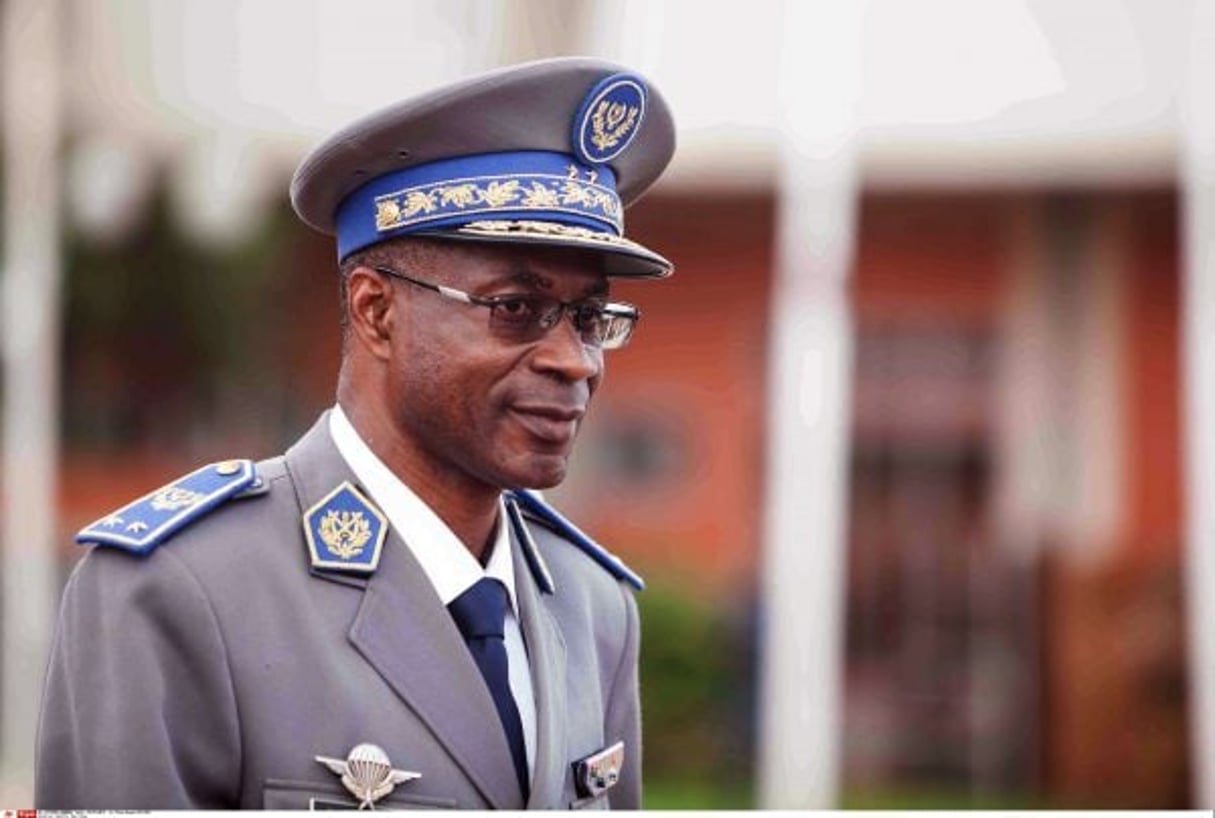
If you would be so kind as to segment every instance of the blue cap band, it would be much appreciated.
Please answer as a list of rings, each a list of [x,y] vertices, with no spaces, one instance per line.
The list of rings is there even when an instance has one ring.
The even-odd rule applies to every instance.
[[[517,151],[458,157],[385,173],[352,192],[338,207],[336,222],[339,259],[370,245],[401,235],[457,228],[478,221],[536,220],[554,222],[618,236],[623,234],[623,209],[617,193],[615,175],[609,166],[585,167],[566,154],[543,151]]]

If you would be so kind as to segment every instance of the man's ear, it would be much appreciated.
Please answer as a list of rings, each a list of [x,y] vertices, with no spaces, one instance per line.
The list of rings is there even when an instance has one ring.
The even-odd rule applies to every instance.
[[[349,328],[354,342],[361,345],[377,358],[387,360],[391,353],[391,338],[397,318],[392,283],[387,278],[364,266],[359,266],[350,272],[346,280]]]

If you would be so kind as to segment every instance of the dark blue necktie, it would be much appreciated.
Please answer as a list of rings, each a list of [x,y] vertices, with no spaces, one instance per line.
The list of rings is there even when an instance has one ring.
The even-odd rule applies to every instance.
[[[523,799],[527,801],[529,776],[521,720],[509,684],[508,660],[504,642],[504,620],[508,601],[506,589],[499,580],[483,578],[450,603],[448,608],[487,684],[507,737]]]

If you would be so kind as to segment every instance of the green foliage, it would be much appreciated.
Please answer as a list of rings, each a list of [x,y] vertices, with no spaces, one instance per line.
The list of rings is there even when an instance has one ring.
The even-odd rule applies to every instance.
[[[259,405],[285,392],[273,350],[291,316],[274,309],[283,278],[283,249],[293,229],[285,207],[276,208],[236,247],[214,247],[193,238],[174,220],[166,182],[159,180],[143,218],[130,232],[112,241],[94,241],[73,232],[67,236],[65,273],[66,319],[64,346],[65,431],[70,445],[93,449],[120,449],[163,438],[180,439],[184,431],[240,422],[245,418],[229,416],[242,406]]]
[[[754,808],[750,781],[683,778],[654,775],[645,781],[644,805],[647,810],[725,810]]]
[[[751,642],[742,616],[661,584],[653,583],[638,598],[642,611],[643,630],[641,667],[646,805],[652,808],[745,808],[751,806],[750,787],[753,746],[751,705]]]
[[[1010,794],[980,793],[958,789],[936,789],[905,787],[900,789],[886,788],[863,790],[857,789],[845,791],[842,797],[842,809],[853,810],[1030,810],[1058,808],[1034,798],[1027,794]]]

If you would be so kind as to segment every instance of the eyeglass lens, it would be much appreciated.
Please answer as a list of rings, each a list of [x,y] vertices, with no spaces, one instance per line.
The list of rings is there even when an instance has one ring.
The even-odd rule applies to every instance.
[[[523,341],[536,340],[555,326],[568,311],[583,343],[607,349],[616,349],[626,344],[635,323],[635,315],[613,314],[605,305],[594,302],[567,304],[542,296],[504,296],[494,299],[490,311],[490,327],[501,335]]]

